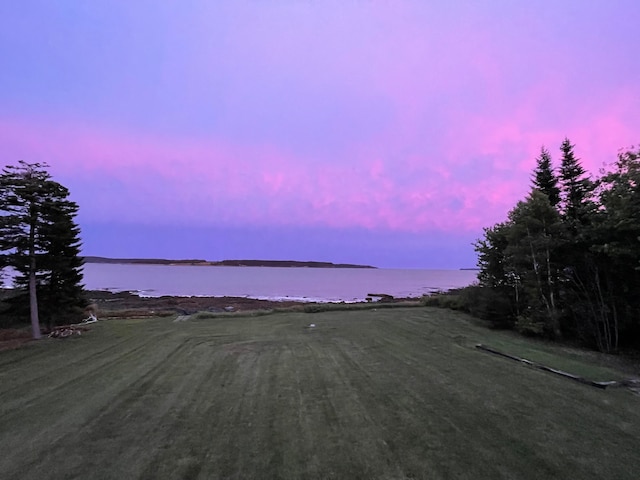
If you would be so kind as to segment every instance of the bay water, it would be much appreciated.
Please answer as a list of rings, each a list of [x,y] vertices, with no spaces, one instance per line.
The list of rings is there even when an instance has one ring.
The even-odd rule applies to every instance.
[[[142,296],[231,296],[273,300],[287,300],[329,302],[348,302],[363,301],[371,294],[387,294],[396,297],[417,297],[438,291],[467,286],[476,280],[477,272],[472,270],[377,269],[240,267],[115,264],[99,264],[91,263],[84,266],[84,284],[88,290],[128,291],[137,293]]]

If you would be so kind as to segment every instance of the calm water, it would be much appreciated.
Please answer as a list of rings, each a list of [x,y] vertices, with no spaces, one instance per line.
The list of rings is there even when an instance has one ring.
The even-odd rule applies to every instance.
[[[92,290],[135,291],[147,296],[173,295],[178,296],[236,296],[263,299],[321,301],[363,301],[369,293],[384,293],[399,297],[415,297],[426,293],[469,285],[476,280],[476,271],[450,270],[361,269],[285,268],[139,265],[87,264],[84,268],[85,287]]]

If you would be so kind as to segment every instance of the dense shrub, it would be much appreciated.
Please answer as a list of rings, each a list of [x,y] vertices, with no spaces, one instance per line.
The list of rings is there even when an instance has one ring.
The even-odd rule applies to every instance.
[[[515,321],[512,304],[509,293],[506,289],[490,288],[474,285],[445,292],[423,297],[423,305],[463,311],[481,319],[488,321],[495,328],[513,328]]]
[[[523,314],[518,316],[515,323],[515,329],[520,333],[526,336],[542,336],[545,332],[545,322],[537,319],[530,315]]]
[[[475,285],[466,288],[462,290],[461,295],[462,300],[468,312],[477,317],[490,322],[493,327],[498,328],[512,328],[514,324],[513,308],[509,292],[505,289],[493,288],[487,288]]]
[[[423,305],[441,308],[446,308],[454,310],[460,310],[467,311],[462,302],[459,292],[440,292],[422,297],[422,301]]]

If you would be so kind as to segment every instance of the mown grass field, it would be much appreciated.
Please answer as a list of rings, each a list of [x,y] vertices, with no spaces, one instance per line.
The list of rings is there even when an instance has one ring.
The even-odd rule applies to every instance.
[[[224,478],[243,479],[406,479],[502,479],[636,479],[640,477],[640,397],[625,389],[599,390],[476,350],[475,343],[484,343],[598,380],[620,378],[622,374],[588,362],[581,355],[479,327],[462,314],[429,308],[410,308],[309,314],[297,313],[195,320],[174,323],[171,318],[105,321],[94,325],[88,335],[64,340],[43,340],[18,350],[0,352],[0,478],[5,479],[138,479]]]

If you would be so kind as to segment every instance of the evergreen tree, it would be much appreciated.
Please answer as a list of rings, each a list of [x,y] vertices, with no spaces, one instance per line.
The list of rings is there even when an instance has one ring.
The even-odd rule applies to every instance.
[[[627,151],[619,154],[614,170],[605,175],[601,180],[600,197],[599,197],[601,208],[609,234],[605,246],[607,253],[617,258],[622,262],[635,270],[640,268],[640,150],[636,151]]]
[[[562,217],[564,226],[561,256],[563,263],[563,270],[565,278],[564,299],[564,312],[561,320],[564,330],[569,330],[580,336],[585,336],[582,332],[592,332],[594,327],[590,323],[597,310],[604,312],[607,308],[602,295],[604,286],[601,262],[598,256],[594,255],[593,246],[595,240],[593,236],[595,232],[593,223],[599,217],[594,198],[595,184],[589,178],[574,152],[574,147],[566,137],[560,148],[562,155],[560,174]],[[584,307],[588,307],[589,311],[585,312]]]
[[[476,241],[474,245],[475,249],[478,254],[478,266],[480,270],[478,277],[480,288],[476,293],[476,298],[470,299],[473,304],[468,310],[481,318],[487,319],[495,326],[501,328],[512,327],[515,319],[519,314],[520,302],[521,280],[511,264],[507,260],[505,253],[507,249],[509,233],[512,226],[510,222],[502,222],[484,230],[484,238]]]
[[[79,313],[86,304],[83,294],[82,275],[83,260],[80,254],[81,243],[79,237],[80,231],[74,220],[78,210],[77,204],[68,200],[69,191],[61,185],[55,184],[57,201],[48,203],[43,211],[42,239],[46,255],[40,261],[43,272],[42,279],[38,293],[41,315],[50,327],[62,323],[69,323],[64,319],[71,315]]]
[[[551,158],[549,151],[542,146],[540,155],[536,160],[536,167],[533,176],[533,187],[543,193],[547,195],[550,204],[555,208],[560,202],[560,189],[558,186],[558,180],[553,170]]]
[[[558,303],[558,286],[559,278],[558,253],[562,227],[559,214],[550,203],[548,197],[537,189],[533,189],[525,201],[518,202],[517,206],[509,213],[510,227],[507,237],[508,245],[504,253],[506,262],[520,281],[522,300],[524,304],[516,325],[520,330],[538,334],[544,333],[557,338],[561,336]]]
[[[562,209],[565,219],[574,232],[580,224],[585,222],[591,206],[590,198],[593,190],[593,186],[579,160],[575,157],[574,150],[574,145],[571,144],[568,138],[565,138],[560,148],[562,155],[559,180],[561,188],[560,194]]]
[[[561,336],[560,313],[560,285],[562,266],[560,262],[564,228],[557,207],[560,200],[558,182],[553,170],[549,152],[543,147],[533,174],[532,190],[525,200],[520,202],[509,213],[507,221],[486,229],[484,239],[477,241],[475,245],[478,255],[480,271],[478,277],[481,286],[491,289],[493,298],[498,293],[507,293],[511,304],[514,320],[512,324],[522,331],[531,334],[545,334],[556,338]]]
[[[39,303],[51,323],[83,304],[82,293],[82,260],[79,256],[79,229],[73,220],[78,208],[76,204],[68,200],[69,190],[53,180],[42,164],[30,164],[20,160],[18,166],[5,167],[0,178],[0,248],[5,264],[14,268],[19,274],[15,281],[18,286],[27,287],[33,338],[40,338]],[[37,301],[40,294],[42,302]]]
[[[508,246],[507,233],[510,226],[508,223],[500,223],[488,228],[484,228],[484,238],[476,241],[474,245],[475,250],[478,254],[478,266],[480,270],[478,277],[480,285],[492,288],[509,285],[508,271],[506,269],[504,254],[505,250]]]
[[[627,151],[620,154],[613,170],[600,179],[598,202],[599,208],[592,216],[592,224],[587,231],[587,240],[590,246],[589,257],[591,267],[589,281],[583,282],[581,305],[590,306],[590,311],[581,317],[589,320],[583,331],[594,340],[597,347],[604,351],[616,351],[619,342],[624,346],[640,347],[640,298],[637,293],[640,289],[640,151]]]

